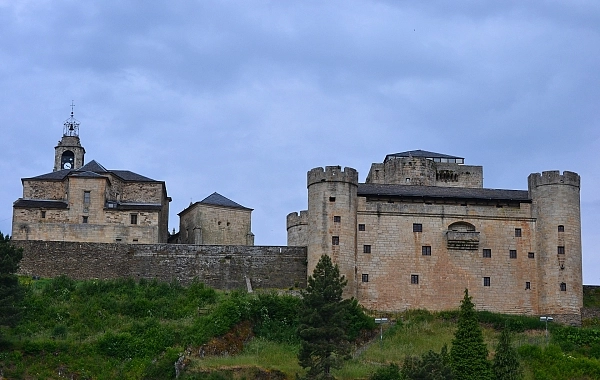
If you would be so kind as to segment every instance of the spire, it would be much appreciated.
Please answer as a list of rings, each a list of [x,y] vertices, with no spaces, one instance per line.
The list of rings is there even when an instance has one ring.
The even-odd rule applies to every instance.
[[[78,137],[79,133],[79,128],[80,122],[74,118],[74,108],[75,106],[73,101],[72,100],[70,118],[66,120],[65,121],[64,123],[63,136],[71,136]]]

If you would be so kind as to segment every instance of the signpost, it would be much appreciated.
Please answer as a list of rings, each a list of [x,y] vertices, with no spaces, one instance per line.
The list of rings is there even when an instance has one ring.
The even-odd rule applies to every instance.
[[[541,322],[545,322],[545,326],[546,342],[548,346],[548,322],[552,322],[553,321],[553,317],[547,316],[541,316],[540,319]]]
[[[390,323],[389,322],[388,318],[375,318],[375,323],[380,325],[380,343],[382,348],[383,346],[383,324],[388,323]]]

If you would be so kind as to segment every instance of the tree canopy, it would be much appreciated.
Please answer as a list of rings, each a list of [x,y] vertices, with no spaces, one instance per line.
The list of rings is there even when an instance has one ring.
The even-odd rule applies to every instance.
[[[15,247],[10,243],[10,238],[8,235],[4,236],[0,231],[0,325],[9,326],[13,326],[19,319],[21,313],[19,305],[24,295],[24,290],[19,284],[16,274],[19,267],[19,263],[22,257],[22,250]]]
[[[308,370],[306,375],[308,379],[322,379],[331,378],[331,369],[340,367],[344,359],[348,356],[350,349],[347,334],[349,305],[351,301],[342,299],[342,292],[347,283],[345,277],[340,275],[337,265],[334,266],[329,256],[323,255],[320,259],[312,275],[308,278],[307,287],[303,294],[300,321],[298,332],[301,339],[301,346],[298,356],[300,366]]]
[[[455,333],[450,352],[451,363],[455,380],[483,380],[492,379],[492,374],[489,361],[487,359],[488,351],[483,339],[483,334],[478,322],[477,315],[467,289],[465,289],[465,293],[460,308],[457,329]]]
[[[522,378],[520,369],[520,365],[517,350],[511,345],[511,337],[508,329],[506,328],[502,330],[496,350],[493,362],[493,371],[496,380],[517,380]]]

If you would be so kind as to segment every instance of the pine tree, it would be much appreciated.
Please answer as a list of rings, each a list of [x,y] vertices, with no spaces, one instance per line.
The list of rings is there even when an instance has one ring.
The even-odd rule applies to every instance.
[[[483,339],[483,335],[477,319],[477,315],[467,289],[465,289],[465,294],[460,307],[457,331],[455,333],[450,352],[451,365],[453,370],[454,378],[458,380],[487,380],[493,378],[490,363],[487,359],[488,351]]]
[[[511,339],[509,331],[505,328],[501,333],[497,347],[493,363],[493,370],[496,380],[517,380],[522,378],[519,363],[518,355],[511,343]]]
[[[343,289],[347,283],[344,277],[340,275],[337,265],[333,265],[331,259],[324,254],[320,259],[313,273],[308,279],[307,289],[303,292],[303,297],[301,309],[300,324],[298,331],[301,341],[301,346],[298,356],[300,366],[308,370],[306,375],[308,379],[325,379],[332,378],[331,369],[340,368],[343,361],[347,358],[350,351],[350,345],[347,339],[348,310],[349,300],[342,300]]]
[[[0,325],[7,326],[14,326],[18,321],[21,314],[19,304],[24,295],[24,289],[21,287],[15,274],[18,269],[18,265],[22,257],[22,250],[17,248],[10,244],[10,236],[4,236],[0,231]]]

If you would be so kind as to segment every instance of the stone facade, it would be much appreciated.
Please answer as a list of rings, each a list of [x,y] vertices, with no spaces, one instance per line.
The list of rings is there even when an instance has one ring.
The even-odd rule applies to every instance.
[[[251,215],[252,209],[244,207],[217,193],[214,193],[201,201],[194,203],[179,213],[180,220],[179,243],[184,244],[227,245],[254,245],[254,235],[251,231]]]
[[[287,289],[306,286],[306,247],[246,246],[208,246],[173,244],[136,244],[22,241],[14,240],[13,244],[24,249],[24,255],[20,265],[20,274],[50,278],[65,274],[74,279],[113,279],[117,278],[154,279],[170,282],[176,280],[185,285],[196,279],[212,287],[219,289],[247,289],[247,278],[254,289],[261,288]]]
[[[356,297],[362,305],[370,309],[392,311],[420,308],[432,310],[455,309],[463,296],[464,289],[468,288],[478,309],[511,314],[552,315],[569,322],[579,318],[582,305],[581,239],[579,199],[579,177],[576,173],[551,171],[529,175],[529,190],[483,189],[481,166],[465,166],[462,158],[419,151],[404,154],[388,155],[385,162],[373,164],[366,183],[358,183],[358,174],[354,169],[335,166],[311,169],[308,173],[308,210],[288,215],[288,243],[308,246],[308,274],[323,254],[330,255],[348,280],[347,295]]]
[[[62,139],[55,149],[54,171],[43,175],[22,179],[23,189],[23,196],[13,204],[12,240],[68,241],[87,242],[159,243],[167,242],[168,234],[168,216],[170,199],[167,195],[165,184],[126,170],[108,170],[95,161],[85,164],[83,160],[85,151],[81,145],[78,134],[79,123],[72,117],[66,121]]]

